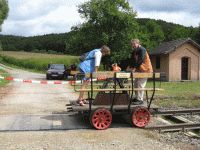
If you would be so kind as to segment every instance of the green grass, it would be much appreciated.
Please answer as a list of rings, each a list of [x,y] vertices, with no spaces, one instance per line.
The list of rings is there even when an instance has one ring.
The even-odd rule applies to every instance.
[[[45,72],[49,63],[53,63],[64,64],[67,66],[71,65],[72,64],[78,64],[78,58],[77,56],[65,55],[44,54],[36,53],[21,52],[5,51],[0,51],[0,62],[8,65],[15,66],[22,68],[34,70],[34,71]]]
[[[161,82],[161,86],[159,82],[156,83],[157,87],[163,88],[164,90],[165,91],[161,91],[157,92],[156,91],[154,104],[164,107],[178,107],[191,108],[191,107],[195,108],[200,107],[200,82],[196,81],[197,82]],[[148,87],[152,86],[152,82],[148,82]]]
[[[9,81],[1,79],[0,80],[0,87],[2,87],[8,84],[9,82]],[[5,76],[9,76],[9,74],[3,70],[1,68],[0,70],[0,76],[7,77]]]
[[[171,109],[179,107],[184,108],[199,108],[200,106],[200,99],[196,100],[192,99],[181,99],[183,100],[178,99],[170,98],[172,99],[156,100],[153,102],[154,104],[159,106],[163,108],[171,108]]]
[[[156,82],[156,87],[162,88],[166,91],[162,92],[158,92],[159,95],[163,95],[167,96],[174,97],[192,98],[197,95],[197,96],[199,95],[200,97],[200,82],[196,81],[197,82],[163,82],[159,83],[161,82]],[[148,82],[147,87],[151,87],[152,86],[152,82]]]

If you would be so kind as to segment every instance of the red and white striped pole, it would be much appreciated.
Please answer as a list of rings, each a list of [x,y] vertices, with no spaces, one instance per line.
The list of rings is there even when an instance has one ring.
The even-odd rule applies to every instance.
[[[0,76],[0,79],[10,81],[12,81],[25,83],[29,83],[44,84],[70,84],[70,85],[78,83],[82,83],[82,81],[80,80],[63,81],[57,81],[59,80],[54,81],[40,80],[23,79],[10,77],[11,76],[6,77]],[[101,79],[93,79],[93,81],[96,81]]]

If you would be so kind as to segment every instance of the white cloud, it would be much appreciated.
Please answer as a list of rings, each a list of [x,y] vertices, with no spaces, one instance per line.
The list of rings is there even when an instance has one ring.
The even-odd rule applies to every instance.
[[[83,22],[78,13],[77,9],[77,5],[84,2],[88,1],[90,0],[8,0],[10,9],[8,17],[4,22],[2,26],[2,30],[1,34],[10,34],[28,36],[39,35],[53,33],[62,33],[70,31],[72,26]],[[137,12],[139,18],[144,18],[161,19],[166,21],[184,25],[187,26],[192,26],[196,27],[200,22],[200,10],[199,8],[200,4],[200,0],[190,0],[190,2],[183,0],[128,0],[129,2]]]
[[[129,1],[132,6],[135,11],[136,9],[139,18],[146,18],[159,19],[164,20],[168,22],[171,22],[179,24],[186,26],[191,26],[196,27],[199,25],[200,21],[200,11],[199,7],[200,5],[200,1],[198,0],[192,0],[188,1],[184,0],[129,0]]]
[[[193,14],[195,14],[195,15],[200,13],[199,4],[200,6],[200,1],[198,0],[189,0],[191,1],[183,0],[129,0],[130,4],[132,4],[137,10],[144,11],[149,11],[166,12],[185,12]]]
[[[159,12],[159,13],[155,11],[151,11],[149,12],[144,12],[138,13],[138,18],[146,18],[165,20],[165,21],[174,23],[179,24],[186,26],[192,26],[196,27],[198,26],[200,21],[199,18],[197,18],[193,16],[190,14],[188,14],[184,12]]]
[[[71,27],[83,21],[80,17],[77,10],[77,5],[89,0],[61,0],[57,1],[53,0],[17,0],[19,1],[13,0],[9,0],[9,7],[10,9],[9,14],[7,19],[2,26],[2,34],[10,34],[28,36],[38,35],[52,33],[61,33],[70,31]]]

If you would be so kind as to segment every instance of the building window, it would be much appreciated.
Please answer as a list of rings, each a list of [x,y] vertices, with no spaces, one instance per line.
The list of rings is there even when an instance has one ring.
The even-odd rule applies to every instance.
[[[160,56],[157,56],[156,59],[156,69],[160,69]]]

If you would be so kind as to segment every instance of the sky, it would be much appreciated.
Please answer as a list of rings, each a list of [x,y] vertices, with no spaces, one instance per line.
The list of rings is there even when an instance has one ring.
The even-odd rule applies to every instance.
[[[77,9],[77,5],[85,2],[90,0],[8,0],[9,6],[9,13],[7,18],[4,22],[2,26],[2,31],[0,34],[12,35],[27,36],[31,36],[48,34],[53,33],[62,33],[69,32],[73,26],[81,23],[85,21],[79,16]],[[191,26],[195,27],[199,26],[200,20],[200,10],[199,8],[200,4],[200,0],[139,0],[127,0],[132,8],[137,12],[137,18],[145,18],[160,19],[165,21],[183,25],[186,26]]]

